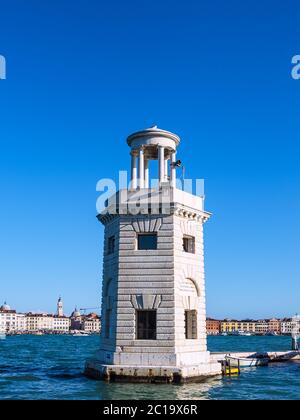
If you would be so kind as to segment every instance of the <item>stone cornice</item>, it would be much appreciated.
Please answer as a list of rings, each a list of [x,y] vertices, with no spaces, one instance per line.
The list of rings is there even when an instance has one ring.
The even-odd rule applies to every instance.
[[[102,213],[97,216],[98,220],[104,225],[109,223],[118,217],[127,216],[133,217],[161,216],[175,215],[185,219],[204,223],[209,220],[212,214],[208,212],[196,209],[190,208],[186,206],[175,203],[171,203],[171,206],[160,206],[160,209],[156,208],[154,212],[149,205],[148,212],[149,213],[145,212],[144,206],[141,212],[137,214],[133,214],[129,212],[124,211],[124,207],[123,205],[120,213],[120,208],[118,208],[112,213],[109,212],[109,209]]]
[[[175,215],[186,219],[198,221],[202,221],[204,223],[209,220],[212,214],[208,212],[191,208],[177,204],[174,207],[174,213]]]

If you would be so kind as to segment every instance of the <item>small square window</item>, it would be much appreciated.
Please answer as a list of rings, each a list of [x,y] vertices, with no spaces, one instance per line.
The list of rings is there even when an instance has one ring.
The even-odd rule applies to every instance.
[[[183,251],[189,253],[195,253],[195,237],[189,236],[184,236],[183,239]]]
[[[108,238],[108,254],[113,254],[115,251],[115,238],[116,237],[112,236]]]
[[[157,234],[139,234],[138,237],[138,250],[156,250],[157,248]]]

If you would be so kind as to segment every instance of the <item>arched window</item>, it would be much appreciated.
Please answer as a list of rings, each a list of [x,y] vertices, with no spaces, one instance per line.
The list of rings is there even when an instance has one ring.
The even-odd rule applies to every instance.
[[[183,295],[200,297],[200,289],[197,283],[194,279],[190,278],[187,278],[183,280],[180,285],[180,290]]]

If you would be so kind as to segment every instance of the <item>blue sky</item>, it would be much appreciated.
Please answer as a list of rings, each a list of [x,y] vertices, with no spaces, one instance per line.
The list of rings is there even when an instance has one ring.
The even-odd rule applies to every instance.
[[[117,178],[119,169],[130,169],[129,151],[124,138],[132,132],[155,124],[179,134],[182,138],[179,156],[185,162],[188,177],[206,179],[206,208],[215,215],[205,226],[208,315],[218,317],[260,317],[290,315],[300,310],[300,267],[299,248],[300,228],[299,165],[300,143],[300,82],[291,78],[291,57],[300,53],[299,3],[295,1],[169,1],[125,1],[11,0],[1,4],[0,29],[0,53],[7,59],[7,81],[0,80],[0,300],[6,299],[19,310],[54,310],[58,294],[63,296],[67,313],[77,304],[80,308],[99,306],[101,274],[103,229],[95,218],[96,182],[103,177]]]

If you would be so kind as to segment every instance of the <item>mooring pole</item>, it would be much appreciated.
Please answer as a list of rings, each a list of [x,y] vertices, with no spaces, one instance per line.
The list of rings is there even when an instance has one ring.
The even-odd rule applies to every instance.
[[[292,349],[293,351],[297,351],[299,350],[298,339],[297,341],[297,336],[294,336],[293,334],[292,339]]]

